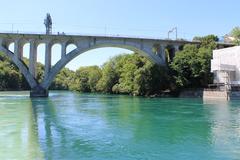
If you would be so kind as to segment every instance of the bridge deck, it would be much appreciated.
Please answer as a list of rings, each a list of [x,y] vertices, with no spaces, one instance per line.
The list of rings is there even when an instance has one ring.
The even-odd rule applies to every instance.
[[[140,37],[135,36],[117,35],[109,35],[91,34],[72,34],[54,33],[50,35],[48,35],[41,33],[21,33],[1,32],[0,35],[0,37],[5,38],[15,38],[19,37],[24,38],[28,38],[30,37],[39,39],[50,38],[62,39],[69,38],[79,38],[83,37],[100,38],[107,38],[116,39],[116,38],[120,39],[124,39],[143,40],[147,40],[165,42],[172,42],[186,44],[198,44],[201,42],[199,41],[191,41],[183,39],[171,40],[173,39],[165,39],[154,37],[150,37],[138,36]],[[229,43],[221,42],[217,42],[218,45],[221,45],[225,47],[230,47],[235,45],[231,43]]]

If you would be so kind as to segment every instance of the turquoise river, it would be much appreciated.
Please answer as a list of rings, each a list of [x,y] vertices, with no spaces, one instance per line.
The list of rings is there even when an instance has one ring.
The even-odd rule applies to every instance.
[[[155,98],[146,98],[115,95],[87,94],[82,94],[71,92],[51,92],[49,98],[37,99],[30,99],[27,92],[0,92],[0,160],[79,160],[144,160],[236,160],[240,159],[240,101],[234,101],[228,102],[222,101],[204,101],[200,99]]]

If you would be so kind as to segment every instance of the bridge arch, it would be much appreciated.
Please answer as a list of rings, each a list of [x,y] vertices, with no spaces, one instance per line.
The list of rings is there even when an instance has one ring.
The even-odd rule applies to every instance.
[[[62,47],[61,43],[54,43],[53,45],[52,43],[51,50],[51,57],[55,57],[53,58],[51,58],[51,65],[55,65],[61,58],[61,54],[58,53],[61,53]]]
[[[87,47],[76,46],[76,49],[73,50],[68,53],[63,57],[53,66],[52,67],[49,72],[48,77],[45,78],[45,81],[44,81],[40,84],[42,88],[48,89],[54,79],[59,72],[71,61],[80,55],[86,52],[96,49],[111,47],[112,48],[117,48],[126,49],[134,52],[140,54],[140,55],[145,57],[151,61],[155,63],[157,63],[153,52],[153,48],[143,48],[145,49],[136,46],[120,44],[104,43],[102,44],[98,44]],[[73,43],[69,43],[69,45],[74,45]],[[165,58],[165,55],[164,56]]]
[[[69,42],[69,43],[66,44],[66,53],[70,53],[72,51],[77,48],[77,45],[74,43]]]
[[[17,66],[20,71],[24,76],[28,83],[31,88],[35,88],[38,85],[34,77],[30,72],[29,73],[28,66],[21,60],[23,59],[18,59],[20,58],[16,55],[17,54],[13,52],[6,48],[2,46],[0,46],[0,50],[6,54],[8,58],[10,58],[11,61]]]
[[[31,96],[37,97],[41,96],[45,97],[48,96],[48,88],[59,71],[64,67],[71,61],[81,54],[94,49],[104,48],[106,47],[121,48],[136,52],[143,56],[147,57],[148,59],[157,64],[165,66],[166,64],[166,52],[171,52],[171,60],[174,56],[177,50],[179,50],[180,46],[190,43],[191,44],[199,44],[199,42],[193,42],[181,40],[157,39],[138,37],[102,36],[74,35],[53,35],[31,34],[22,34],[4,33],[0,33],[0,51],[4,52],[17,66],[28,82],[31,88]],[[44,71],[44,78],[41,82],[37,81],[36,76],[36,62],[38,53],[37,49],[39,44],[45,44]],[[53,65],[51,64],[52,50],[52,46],[56,44],[60,44],[61,48],[59,57],[62,57]],[[23,49],[25,44],[29,44],[29,62],[28,67],[23,61]],[[10,51],[8,45],[14,42],[14,50]],[[76,48],[73,47],[71,51],[67,47],[74,44]]]

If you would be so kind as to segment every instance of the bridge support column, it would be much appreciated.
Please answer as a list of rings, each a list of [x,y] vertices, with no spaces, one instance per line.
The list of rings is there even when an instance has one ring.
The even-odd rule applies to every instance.
[[[21,43],[20,39],[16,39],[14,45],[14,54],[20,59],[24,58],[23,57],[23,45]]]
[[[48,89],[44,89],[44,88],[38,85],[38,86],[35,87],[31,89],[30,93],[30,97],[32,98],[43,97],[48,97],[49,93]]]
[[[166,45],[161,44],[160,47],[160,55],[159,55],[161,58],[163,62],[163,64],[166,64],[166,52],[165,54]]]
[[[47,42],[46,44],[45,53],[45,66],[44,79],[47,79],[48,77],[49,71],[50,73],[51,65],[51,58],[52,54],[51,56],[52,52],[51,54],[52,45],[51,42]]]
[[[36,71],[37,55],[37,46],[34,40],[31,40],[30,45],[30,54],[29,58],[30,56],[29,61],[29,70],[33,77],[36,78]]]
[[[175,53],[179,51],[179,46],[177,45],[175,45],[174,48],[174,56],[177,54]]]
[[[66,51],[67,43],[65,42],[64,41],[61,45],[61,58],[65,57],[66,55]]]

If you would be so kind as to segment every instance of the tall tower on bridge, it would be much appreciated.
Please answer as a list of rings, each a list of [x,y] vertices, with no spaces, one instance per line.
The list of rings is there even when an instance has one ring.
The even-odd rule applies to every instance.
[[[49,13],[47,13],[45,20],[44,18],[44,22],[46,29],[46,34],[48,35],[52,34],[52,19]]]

